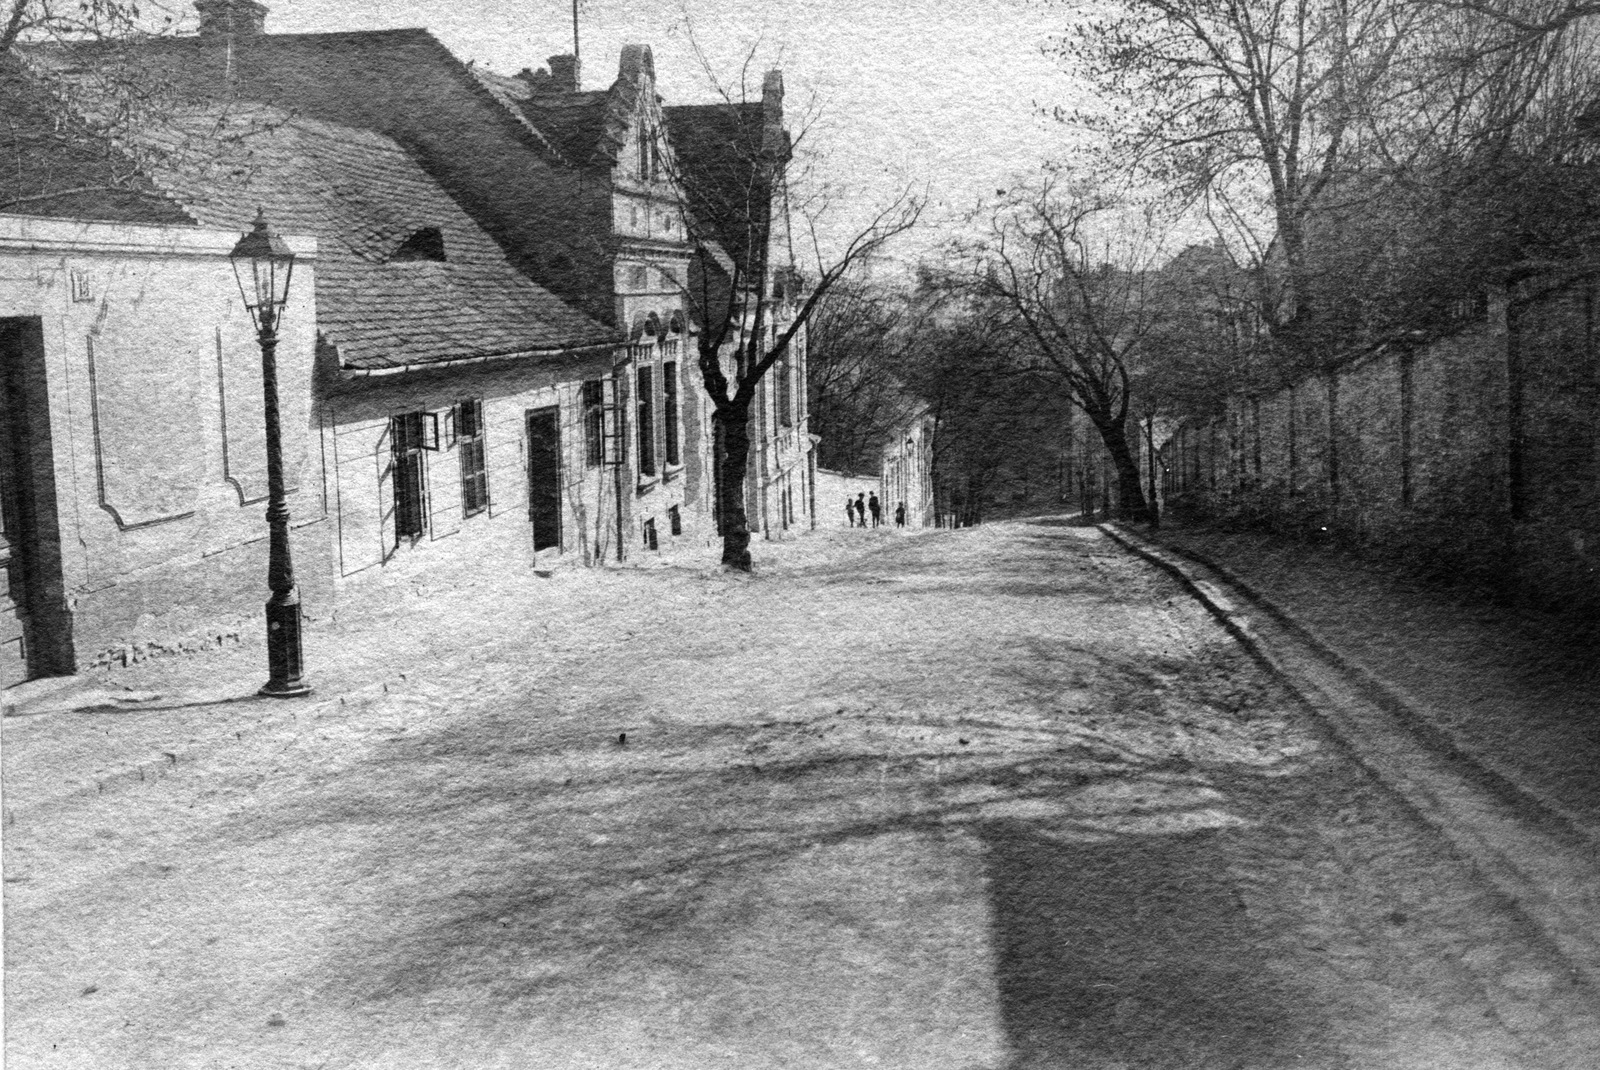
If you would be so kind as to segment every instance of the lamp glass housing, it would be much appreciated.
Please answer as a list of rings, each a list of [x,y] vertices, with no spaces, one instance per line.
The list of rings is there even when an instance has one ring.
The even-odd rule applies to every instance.
[[[285,241],[269,227],[263,212],[256,218],[252,230],[241,238],[229,255],[243,301],[257,330],[275,327],[287,302],[295,257]]]

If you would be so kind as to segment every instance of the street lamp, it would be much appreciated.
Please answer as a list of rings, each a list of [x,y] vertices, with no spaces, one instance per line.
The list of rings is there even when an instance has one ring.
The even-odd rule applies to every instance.
[[[252,231],[242,237],[229,255],[244,304],[257,331],[261,354],[269,500],[266,515],[270,533],[268,579],[271,595],[266,604],[269,680],[257,693],[271,697],[290,697],[308,694],[312,688],[302,678],[300,601],[292,569],[279,419],[276,359],[277,329],[288,294],[295,256],[281,237],[270,230],[263,211],[259,212]]]

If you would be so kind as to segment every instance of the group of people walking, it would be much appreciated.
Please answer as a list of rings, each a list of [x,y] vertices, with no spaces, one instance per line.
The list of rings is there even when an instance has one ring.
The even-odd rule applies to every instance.
[[[859,493],[854,500],[847,496],[846,503],[847,519],[850,527],[867,527],[870,513],[870,526],[874,528],[880,526],[882,519],[882,506],[876,494]],[[900,502],[895,511],[895,523],[897,527],[905,527],[906,503]]]

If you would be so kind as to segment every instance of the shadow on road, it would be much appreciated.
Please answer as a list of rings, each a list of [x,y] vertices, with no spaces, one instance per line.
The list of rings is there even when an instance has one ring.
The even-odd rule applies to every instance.
[[[1288,1066],[1307,1053],[1324,1024],[1308,1020],[1308,1008],[1272,970],[1266,952],[1226,874],[1227,852],[1218,848],[1219,833],[1120,838],[1109,843],[1059,843],[1018,821],[986,823],[979,831],[988,848],[998,989],[1004,1027],[1014,1055],[1012,1070],[1058,1067],[1220,1068]]]

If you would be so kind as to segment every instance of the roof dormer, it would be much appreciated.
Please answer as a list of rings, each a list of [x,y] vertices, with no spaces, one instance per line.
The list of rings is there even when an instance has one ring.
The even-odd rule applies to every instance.
[[[389,262],[415,262],[422,261],[445,262],[447,259],[442,230],[435,226],[420,227],[410,234],[389,257]]]

